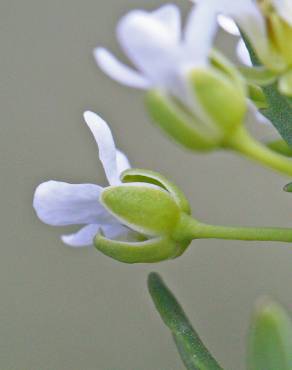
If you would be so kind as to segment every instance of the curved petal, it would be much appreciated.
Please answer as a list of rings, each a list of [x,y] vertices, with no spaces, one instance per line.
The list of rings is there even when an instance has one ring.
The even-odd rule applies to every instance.
[[[252,66],[252,63],[249,52],[243,40],[244,39],[240,39],[237,46],[236,52],[239,59],[242,63],[248,66]]]
[[[93,245],[93,241],[94,237],[99,233],[100,227],[98,224],[90,224],[82,228],[77,232],[72,234],[67,235],[63,235],[61,238],[64,243],[72,247],[89,247]]]
[[[55,226],[60,226],[76,224],[84,224],[102,222],[115,222],[115,220],[99,202],[99,198],[102,188],[99,186],[91,184],[70,184],[63,182],[49,181],[39,185],[36,190],[34,195],[33,206],[39,218],[45,223]]]
[[[204,1],[199,1],[197,5],[193,7],[188,19],[185,29],[184,36],[184,42],[187,49],[190,55],[194,60],[197,64],[201,64],[205,65],[207,63],[210,50],[212,46],[217,29],[217,11],[215,7],[210,4],[207,0],[202,0]]]
[[[178,43],[181,37],[181,18],[179,9],[176,5],[172,4],[167,4],[162,6],[156,10],[150,13],[153,17],[162,23],[167,27],[168,27],[169,31],[172,35],[173,38],[177,40]]]
[[[268,47],[267,34],[266,26],[264,17],[261,12],[255,1],[251,0],[221,0],[220,3],[220,11],[224,14],[231,16],[252,42],[256,49],[258,53],[262,58],[266,58],[269,51]]]
[[[236,24],[232,19],[232,18],[220,14],[218,17],[218,22],[221,27],[227,32],[235,36],[240,36],[240,32]]]
[[[125,52],[138,69],[144,73],[148,77],[152,84],[160,86],[164,86],[165,82],[169,75],[169,70],[174,68],[181,56],[177,40],[165,25],[150,14],[139,10],[134,10],[121,19],[118,26],[117,32],[120,43]]]
[[[272,127],[274,127],[273,126],[270,120],[262,114],[258,108],[253,103],[249,101],[248,106],[248,110],[251,115],[251,117],[256,121],[254,122]]]
[[[94,56],[97,63],[103,72],[113,79],[122,84],[128,86],[141,89],[148,89],[150,86],[149,82],[140,74],[122,63],[112,54],[103,48],[96,48],[94,51]]]
[[[99,152],[99,157],[104,169],[105,173],[110,185],[115,185],[120,183],[119,176],[120,175],[118,171],[117,164],[116,148],[112,134],[110,129],[106,122],[100,117],[96,114],[87,110],[84,114],[84,118],[93,135],[98,146]]]
[[[92,224],[87,225],[79,230],[78,232],[72,234],[64,235],[61,238],[64,243],[72,247],[90,247],[93,245],[93,241],[96,236],[101,230],[105,236],[110,239],[121,238],[131,232],[129,229],[117,223],[117,224],[108,225]]]
[[[124,153],[118,150],[117,149],[116,156],[117,154],[116,160],[117,158],[117,166],[119,174],[120,174],[124,171],[130,168],[131,168],[131,166],[127,157]]]

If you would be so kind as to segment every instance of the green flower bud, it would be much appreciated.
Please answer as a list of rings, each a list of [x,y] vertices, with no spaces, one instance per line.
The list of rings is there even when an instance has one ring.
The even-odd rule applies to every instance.
[[[250,333],[249,344],[248,369],[251,370],[292,370],[292,321],[282,307],[268,299],[263,299],[258,303],[253,320]]]
[[[181,220],[184,219],[184,215],[190,215],[190,207],[188,202],[183,193],[173,184],[164,177],[156,172],[138,169],[128,169],[121,176],[122,184],[105,188],[101,195],[101,202],[108,211],[125,226],[129,228],[129,232],[134,233],[130,230],[136,231],[137,240],[129,241],[112,240],[105,238],[102,234],[98,234],[95,239],[95,245],[98,250],[107,255],[119,261],[127,263],[151,263],[178,257],[184,252],[190,243],[189,239],[184,238],[183,228]]]
[[[279,65],[283,68],[292,67],[292,45],[291,41],[292,37],[292,28],[290,24],[279,14],[276,8],[271,0],[258,0],[260,6],[263,14],[266,20],[268,36],[271,51],[275,53],[282,62],[282,67],[280,63]],[[269,61],[266,62],[269,63]]]
[[[165,178],[165,177],[158,173],[153,171],[141,169],[128,169],[122,173],[121,177],[121,181],[124,183],[136,182],[153,184],[165,189],[171,194],[178,205],[183,212],[190,214],[190,205],[183,192],[174,184]]]
[[[200,106],[204,114],[210,119],[211,123],[219,128],[223,136],[230,135],[237,127],[241,125],[245,116],[247,107],[245,91],[243,88],[239,89],[237,83],[220,71],[213,68],[196,68],[191,72],[190,77],[191,85],[193,89],[195,98]]]
[[[202,121],[188,110],[176,99],[165,92],[160,90],[150,90],[147,95],[146,103],[149,114],[155,124],[160,128],[171,138],[186,148],[191,150],[203,152],[211,151],[218,147],[219,143],[219,137],[217,131],[205,126],[203,121]]]
[[[153,236],[160,235],[169,235],[178,222],[180,215],[180,211],[179,207],[169,192],[155,185],[136,183],[130,183],[117,186],[111,186],[104,189],[100,198],[102,203],[110,213],[111,213],[124,224],[130,228],[141,233]]]
[[[152,90],[147,95],[146,104],[151,117],[154,122],[158,126],[172,138],[177,142],[187,148],[195,151],[208,152],[224,145],[226,141],[243,121],[247,108],[247,90],[246,85],[241,75],[237,70],[226,58],[216,51],[212,51],[210,58],[210,66],[193,68],[185,77],[185,81],[188,91],[188,97],[185,102],[181,99],[179,99],[162,90]]]

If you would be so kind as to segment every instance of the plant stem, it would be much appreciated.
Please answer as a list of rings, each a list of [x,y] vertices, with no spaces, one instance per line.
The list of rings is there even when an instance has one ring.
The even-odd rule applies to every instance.
[[[191,217],[185,215],[182,221],[182,228],[185,238],[194,239],[217,239],[232,240],[255,241],[267,241],[288,242],[292,242],[292,228],[279,228],[265,227],[261,228],[253,227],[234,227],[211,225],[199,222]]]
[[[228,142],[227,146],[232,149],[253,160],[258,162],[266,167],[271,168],[285,175],[292,176],[292,160],[280,154],[276,153],[255,139],[248,133],[244,127],[237,130]]]

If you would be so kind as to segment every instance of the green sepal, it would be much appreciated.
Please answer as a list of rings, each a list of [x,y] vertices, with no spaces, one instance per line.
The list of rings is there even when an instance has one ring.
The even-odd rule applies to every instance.
[[[214,68],[197,68],[192,70],[189,76],[190,83],[194,93],[194,97],[198,105],[200,105],[203,111],[212,121],[216,125],[222,130],[225,135],[229,135],[234,130],[243,122],[247,109],[246,96],[230,78]]]
[[[170,329],[182,359],[187,369],[192,370],[223,370],[212,356],[203,343],[189,321],[182,308],[172,293],[157,273],[151,273],[148,278],[148,288],[156,308],[165,324]]]
[[[266,144],[267,146],[268,147],[274,151],[287,157],[292,157],[292,149],[287,143],[287,142],[282,139],[280,139],[268,143]]]
[[[261,87],[253,84],[249,84],[248,87],[248,95],[249,97],[256,106],[257,108],[262,109],[267,109],[268,107],[268,103],[265,95]]]
[[[233,81],[233,82],[241,92],[241,93],[245,94],[245,90],[246,90],[244,81],[241,75],[238,71],[236,67],[231,63],[229,59],[224,56],[221,52],[216,49],[212,49],[209,56],[211,65],[216,69],[219,71],[223,72],[224,75]]]
[[[284,310],[278,304],[266,299],[258,303],[251,327],[249,342],[248,365],[248,370],[292,370],[292,323],[290,318]]]
[[[124,183],[130,183],[135,182],[148,183],[156,185],[161,187],[168,191],[174,198],[181,210],[186,213],[190,215],[190,205],[187,199],[182,191],[175,185],[166,178],[160,174],[156,172],[148,170],[131,168],[125,171],[121,174],[121,181]]]
[[[248,83],[262,86],[266,86],[271,84],[275,82],[277,78],[278,74],[262,66],[250,67],[245,66],[241,66],[240,65],[239,70]]]
[[[278,87],[280,92],[284,95],[291,97],[292,97],[292,69],[281,76],[279,79]]]
[[[178,248],[176,243],[167,237],[163,237],[155,238],[139,242],[127,242],[111,240],[106,238],[103,235],[99,234],[94,238],[94,244],[97,249],[104,254],[118,261],[129,264],[140,263],[154,263],[170,259],[176,257]]]
[[[180,219],[181,210],[169,192],[155,185],[138,183],[132,183],[130,184],[124,184],[117,186],[111,186],[106,188],[102,191],[100,199],[103,205],[117,218],[124,224],[130,228],[143,234],[152,235],[170,235]]]
[[[210,131],[199,119],[183,108],[179,102],[162,91],[160,90],[150,90],[146,96],[146,103],[147,109],[153,122],[159,127],[171,138],[184,147],[192,150],[205,152],[213,150],[218,147],[218,138],[214,135],[213,131]]]

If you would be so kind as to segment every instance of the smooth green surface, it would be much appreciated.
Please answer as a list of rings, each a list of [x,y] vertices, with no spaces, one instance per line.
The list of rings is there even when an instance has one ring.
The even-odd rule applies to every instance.
[[[244,129],[239,128],[231,138],[227,144],[227,146],[248,158],[259,163],[261,165],[285,175],[292,176],[292,160],[284,155],[278,153],[263,144],[259,141],[255,139]]]
[[[190,74],[190,84],[194,94],[197,104],[200,105],[200,109],[210,118],[214,125],[224,132],[223,136],[231,134],[238,126],[242,124],[246,111],[246,99],[243,88],[241,89],[235,81],[233,81],[222,73],[214,69],[200,68],[195,68]]]
[[[160,128],[172,139],[186,148],[191,150],[207,152],[217,147],[218,134],[217,130],[209,130],[207,126],[196,117],[192,116],[181,107],[171,98],[161,91],[157,90],[154,90],[147,93],[146,100],[146,107],[153,122],[155,124]]]
[[[175,242],[168,238],[155,238],[145,241],[128,243],[126,242],[121,242],[107,239],[101,235],[97,235],[94,242],[96,248],[104,254],[118,261],[130,264],[135,263],[153,263],[162,261],[173,258],[177,253],[177,246]]]
[[[248,370],[292,370],[292,323],[291,319],[281,306],[269,300],[265,299],[263,302],[259,302],[254,315],[251,327],[249,341],[248,364]]]
[[[155,273],[151,273],[148,278],[148,288],[156,308],[165,324],[170,330],[173,335],[176,344],[187,369],[192,370],[218,370],[222,369],[209,352],[193,328],[179,303],[178,302],[175,297],[165,284],[159,275]]]
[[[108,185],[98,160],[96,145],[82,118],[82,111],[91,109],[101,114],[111,125],[118,147],[129,155],[132,166],[152,169],[163,174],[182,189],[190,201],[194,216],[206,222],[225,225],[231,224],[257,226],[272,225],[291,227],[292,197],[281,190],[289,180],[237,156],[223,152],[203,156],[182,150],[152,126],[144,107],[144,93],[119,86],[97,69],[92,56],[92,48],[99,44],[109,47],[119,56],[123,56],[115,40],[116,22],[126,9],[135,7],[152,9],[163,2],[156,0],[95,1],[60,0],[2,0],[0,7],[1,29],[0,88],[1,123],[0,128],[1,210],[0,291],[0,342],[1,370],[182,370],[182,363],[174,348],[172,338],[160,322],[145,287],[146,275],[155,268],[182,299],[190,319],[213,354],[229,370],[245,370],[244,364],[249,313],[257,297],[262,294],[268,294],[291,308],[292,252],[290,245],[282,243],[253,243],[212,240],[195,241],[181,258],[156,265],[127,265],[116,262],[93,249],[71,249],[63,245],[59,238],[60,234],[74,232],[77,228],[53,228],[43,224],[36,218],[31,206],[33,190],[40,181],[55,179],[76,183],[87,182]],[[260,125],[254,128],[258,136],[266,140],[272,139],[273,131],[268,127]],[[219,38],[222,47],[229,52],[236,41]],[[177,0],[184,10],[189,9],[189,1]]]
[[[150,170],[138,169],[133,169],[133,168],[123,172],[121,176],[121,181],[125,183],[130,182],[142,182],[151,183],[159,186],[167,190],[174,198],[181,210],[188,214],[192,211],[190,209],[190,205],[186,197],[182,191],[174,184],[162,175],[156,172]]]
[[[136,231],[149,235],[170,235],[178,222],[181,211],[171,194],[167,191],[155,185],[137,183],[131,184],[124,184],[120,186],[114,186],[106,188],[102,193],[101,200],[104,206],[123,223]]]
[[[266,144],[268,147],[276,152],[286,156],[288,157],[292,157],[292,147],[290,147],[287,143],[287,142],[282,139],[278,139],[280,140],[275,140],[271,141]]]

